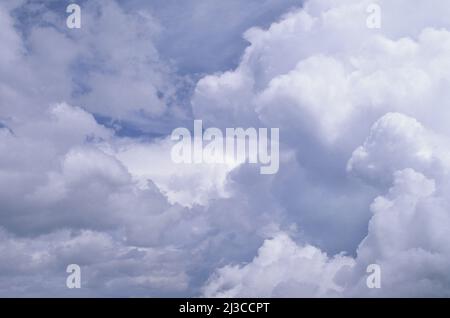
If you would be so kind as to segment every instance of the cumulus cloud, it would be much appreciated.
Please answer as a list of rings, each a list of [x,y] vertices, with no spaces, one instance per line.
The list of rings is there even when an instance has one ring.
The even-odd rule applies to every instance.
[[[79,264],[84,269],[86,289],[76,295],[120,295],[123,289],[130,295],[152,295],[187,293],[189,279],[186,272],[188,268],[186,251],[180,249],[182,242],[201,238],[208,229],[201,226],[201,213],[185,211],[181,206],[170,204],[164,194],[149,180],[145,188],[140,187],[120,160],[103,150],[105,143],[114,144],[116,138],[111,130],[96,123],[92,115],[79,108],[62,103],[50,108],[40,121],[16,126],[14,132],[4,128],[0,129],[1,146],[5,154],[1,160],[1,212],[2,234],[1,245],[3,261],[1,291],[2,295],[59,295],[61,291],[65,294],[65,266],[71,263]],[[197,232],[192,232],[189,222],[200,228]],[[23,268],[14,267],[15,261],[21,261]]]
[[[288,295],[295,295],[299,297],[323,296],[337,294],[344,289],[333,281],[334,277],[339,270],[353,265],[353,260],[348,257],[338,255],[330,259],[325,253],[311,245],[297,245],[286,233],[280,233],[271,239],[267,239],[258,251],[258,255],[248,264],[242,265],[226,266],[219,269],[205,287],[204,294],[208,297],[214,296],[221,297],[282,297]]]
[[[228,173],[239,165],[237,162],[219,163],[209,164],[205,163],[192,165],[187,163],[173,163],[171,156],[171,150],[175,143],[168,137],[150,144],[145,142],[137,143],[134,141],[128,141],[120,142],[115,148],[110,150],[128,169],[135,180],[139,183],[141,188],[146,188],[149,180],[155,183],[158,187],[168,198],[171,203],[177,203],[187,207],[192,207],[195,205],[207,205],[209,201],[215,198],[226,198],[230,196],[230,192],[226,189],[226,181]]]
[[[394,183],[387,195],[376,198],[371,207],[373,216],[369,224],[369,233],[359,247],[357,261],[363,264],[378,263],[383,268],[384,284],[382,291],[373,291],[372,295],[397,296],[445,296],[449,294],[449,288],[448,274],[445,269],[450,261],[447,235],[444,234],[449,225],[449,221],[447,195],[442,193],[442,188],[433,180],[428,178],[412,169],[407,169],[394,172]]]
[[[187,112],[180,103],[176,102],[175,88],[180,81],[169,64],[160,57],[154,43],[159,31],[159,25],[151,14],[144,10],[127,12],[115,2],[106,3],[93,1],[83,5],[82,28],[70,30],[66,26],[66,15],[64,5],[57,11],[52,7],[52,3],[18,4],[15,8],[1,7],[4,27],[1,33],[6,45],[2,52],[6,56],[2,61],[2,88],[5,104],[0,115],[8,120],[25,115],[36,116],[50,104],[59,101],[80,105],[89,112],[116,123],[128,123],[142,128],[154,119],[167,116],[176,120],[185,116]],[[18,26],[18,31],[14,25],[14,17],[25,17]],[[152,132],[159,132],[160,126]]]
[[[12,292],[8,284],[14,285],[12,293],[16,295],[58,295],[62,289],[65,296],[65,267],[71,262],[83,267],[86,289],[75,295],[195,295],[198,282],[191,283],[192,275],[205,275],[192,273],[192,265],[201,263],[206,274],[225,255],[234,259],[242,259],[248,251],[244,246],[257,246],[263,233],[255,237],[254,227],[271,220],[267,212],[259,216],[247,206],[248,200],[257,201],[253,196],[241,195],[226,203],[227,195],[221,193],[227,170],[213,169],[191,169],[187,166],[182,169],[166,163],[170,158],[170,145],[164,141],[151,143],[117,137],[111,129],[97,123],[91,114],[80,108],[61,103],[51,106],[34,122],[16,123],[12,128],[0,128],[1,148],[5,155],[1,159],[1,200],[2,246],[9,249],[3,254],[10,264],[15,259],[23,259],[25,269],[19,272],[12,267],[4,271],[3,293]],[[91,248],[76,248],[69,242],[78,238],[86,245],[94,247],[98,238],[103,242],[94,253]],[[36,253],[41,265],[33,269],[26,267]],[[65,246],[64,257],[52,251],[59,246]],[[206,210],[207,200],[220,201],[210,210]],[[257,200],[269,210],[269,197],[265,202]],[[244,218],[239,214],[246,209],[248,215]],[[222,255],[213,255],[218,248]],[[14,254],[13,246],[20,246]]]
[[[351,173],[363,178],[369,182],[382,183],[391,183],[394,172],[405,168],[412,168],[418,171],[424,172],[428,175],[437,178],[441,178],[448,174],[449,155],[448,151],[449,147],[445,137],[428,130],[420,123],[416,119],[397,113],[388,113],[381,118],[372,126],[370,134],[362,146],[358,147],[353,153],[347,165],[347,170]]]
[[[387,112],[396,111],[434,121],[435,128],[447,132],[446,125],[423,110],[432,107],[441,114],[446,112],[445,102],[448,98],[442,88],[447,79],[447,67],[446,40],[449,35],[446,22],[439,20],[439,25],[426,27],[415,32],[398,34],[390,19],[401,5],[408,7],[406,3],[399,1],[380,3],[385,23],[380,31],[366,28],[366,9],[369,1],[356,3],[352,1],[311,1],[306,3],[304,8],[287,15],[279,22],[272,25],[268,30],[254,29],[247,31],[246,37],[251,44],[246,50],[241,62],[235,70],[212,76],[208,76],[199,81],[193,100],[194,113],[218,125],[227,122],[252,124],[256,121],[262,124],[283,127],[285,131],[285,140],[298,144],[294,136],[303,135],[307,138],[315,139],[333,148],[346,146],[353,147],[367,131],[367,127]],[[437,11],[428,9],[429,18],[432,22]],[[412,24],[420,22],[408,20]]]
[[[373,215],[369,223],[368,233],[358,248],[355,257],[341,255],[329,256],[314,246],[297,244],[285,233],[279,234],[273,238],[265,241],[252,261],[244,265],[229,265],[219,268],[204,287],[204,295],[208,297],[368,297],[382,296],[387,297],[413,297],[448,296],[450,287],[447,270],[450,261],[449,246],[447,231],[450,224],[448,193],[441,194],[442,189],[438,189],[435,181],[411,169],[407,169],[394,172],[394,182],[388,193],[375,199],[371,206]],[[366,270],[370,264],[378,264],[382,270],[381,289],[369,289],[366,284],[367,275]]]
[[[382,29],[366,28],[368,1],[309,0],[300,8],[292,9],[265,29],[253,26],[243,35],[248,44],[236,68],[213,62],[219,69],[193,83],[199,75],[186,76],[187,65],[177,74],[176,65],[161,55],[159,38],[170,23],[155,16],[163,11],[133,4],[89,2],[83,9],[84,27],[73,32],[65,28],[65,15],[42,3],[0,4],[0,92],[0,293],[4,295],[131,296],[316,296],[333,297],[360,296],[446,296],[450,295],[448,231],[450,227],[448,117],[450,25],[447,18],[450,7],[444,0],[433,0],[433,10],[420,2],[412,10],[409,1],[379,1],[382,11]],[[193,119],[202,119],[206,127],[257,127],[280,128],[280,171],[273,176],[260,175],[256,166],[237,163],[229,165],[174,165],[170,160],[170,129],[186,124],[189,129]],[[84,290],[72,291],[65,288],[65,266],[71,263],[82,265]],[[366,265],[378,263],[382,270],[382,289],[368,289],[366,285]],[[194,31],[210,20],[201,18],[211,5],[193,6],[201,19],[191,22]],[[267,0],[265,8],[283,8]],[[44,13],[41,21],[36,23],[37,13]],[[168,31],[176,39],[179,29]],[[186,39],[200,41],[194,34]],[[173,53],[177,46],[162,51]],[[231,12],[238,11],[233,1]],[[253,2],[242,6],[252,8]]]
[[[399,16],[408,3],[401,1],[380,1],[383,23],[381,30],[368,29],[365,25],[367,2],[341,1],[308,1],[302,9],[289,14],[266,30],[252,29],[245,34],[250,43],[239,66],[235,70],[203,78],[198,84],[193,100],[194,113],[217,125],[253,125],[280,126],[284,150],[294,150],[302,174],[294,172],[296,190],[282,198],[298,197],[283,205],[291,219],[296,221],[303,236],[327,252],[334,248],[326,241],[327,224],[314,229],[322,234],[318,237],[308,230],[326,216],[328,223],[343,224],[342,219],[367,217],[369,228],[352,238],[353,242],[361,241],[352,260],[355,264],[350,271],[339,272],[334,279],[345,287],[339,295],[417,296],[447,294],[448,284],[443,271],[448,256],[445,249],[436,252],[429,244],[431,237],[409,228],[436,227],[436,233],[442,233],[435,220],[439,218],[443,229],[447,227],[448,205],[445,194],[448,190],[448,129],[441,115],[447,113],[447,95],[441,87],[447,81],[446,39],[448,35],[448,23],[439,17],[449,8],[441,1],[434,3],[444,11],[425,10],[426,18],[412,15],[408,27]],[[258,271],[259,256],[243,266],[231,265],[220,268],[206,286],[206,295],[248,295],[259,286],[252,278]],[[370,291],[365,284],[366,266],[372,263],[380,264],[386,271],[385,289]],[[301,287],[283,292],[282,296],[315,295],[314,289]],[[318,187],[326,195],[328,206],[319,203],[324,196],[317,196],[310,204],[305,197],[311,197],[311,187]],[[286,278],[281,277],[260,292],[272,296]],[[344,193],[352,196],[350,202],[362,204],[349,207],[337,187],[345,187]],[[413,262],[419,266],[406,266],[409,256]],[[270,274],[273,269],[267,268],[258,275]],[[281,273],[286,268],[278,264],[276,271]],[[345,235],[345,227],[340,227],[339,233]],[[363,183],[352,183],[354,176]],[[308,208],[316,214],[311,218]],[[326,209],[336,209],[332,215]],[[392,252],[376,254],[380,250]],[[333,237],[343,237],[334,232]],[[442,246],[448,245],[443,238]],[[373,217],[365,212],[372,211]]]

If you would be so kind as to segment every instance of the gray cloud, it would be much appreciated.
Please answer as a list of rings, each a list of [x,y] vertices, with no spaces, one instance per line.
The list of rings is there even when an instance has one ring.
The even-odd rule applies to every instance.
[[[422,7],[422,14],[399,18],[411,4],[403,0],[381,1],[384,28],[372,31],[365,26],[367,2],[311,0],[302,8],[290,9],[297,1],[265,1],[258,9],[255,2],[229,1],[217,7],[203,1],[176,6],[173,2],[144,5],[133,0],[125,4],[83,2],[83,28],[73,32],[64,28],[65,16],[56,2],[10,2],[0,5],[0,204],[0,294],[7,296],[320,296],[449,296],[448,268],[449,184],[448,106],[449,22],[443,17],[450,7],[444,0],[433,2],[438,11]],[[280,127],[280,171],[277,175],[261,176],[256,167],[248,165],[175,166],[169,159],[171,143],[168,134],[172,128],[185,124],[189,129],[193,118],[203,119],[205,127]],[[82,290],[70,290],[65,287],[65,267],[72,262],[82,266]],[[381,264],[383,289],[370,291],[365,284],[366,266],[371,263]],[[239,33],[252,26],[243,36],[248,43],[245,49]]]

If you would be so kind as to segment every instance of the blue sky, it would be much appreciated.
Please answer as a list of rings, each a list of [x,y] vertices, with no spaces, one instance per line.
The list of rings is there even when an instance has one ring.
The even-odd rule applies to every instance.
[[[450,57],[449,4],[443,0],[417,3],[413,8],[407,0],[379,1],[381,28],[367,27],[369,1],[337,0],[289,0],[171,1],[80,1],[82,24],[80,29],[66,28],[65,1],[6,1],[0,4],[0,259],[0,296],[190,296],[259,297],[450,296],[449,191],[450,154],[448,117]],[[242,163],[178,165],[170,159],[172,130],[182,126],[192,131],[194,118],[202,120],[205,128],[279,128],[280,170],[274,175],[260,175],[258,166]],[[381,266],[383,288],[371,289],[366,286],[366,267],[372,263]],[[66,288],[66,266],[78,263],[82,272],[82,289]]]

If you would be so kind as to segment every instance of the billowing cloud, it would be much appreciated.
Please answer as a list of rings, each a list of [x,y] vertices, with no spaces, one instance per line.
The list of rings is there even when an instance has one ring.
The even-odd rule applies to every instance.
[[[354,258],[342,255],[328,256],[322,251],[314,246],[297,244],[284,232],[263,243],[257,255],[250,263],[243,265],[229,265],[219,268],[204,287],[204,295],[210,297],[344,297],[378,296],[391,297],[405,296],[414,297],[448,296],[450,284],[447,271],[450,261],[449,245],[447,232],[450,225],[448,194],[448,188],[438,188],[435,181],[411,169],[395,171],[393,184],[388,193],[375,199],[371,206],[373,215],[369,223],[368,234],[361,243]],[[381,271],[381,289],[369,289],[366,284],[367,276],[366,270],[370,264],[379,264]]]
[[[448,143],[445,138],[434,133],[426,129],[423,125],[413,118],[397,113],[388,113],[375,123],[372,128],[369,136],[362,146],[357,148],[350,159],[347,166],[348,171],[362,177],[369,182],[382,183],[384,182],[389,184],[392,180],[394,172],[405,168],[412,168],[418,171],[424,172],[428,175],[433,177],[440,178],[448,174],[449,170],[450,157]]]
[[[258,255],[250,263],[243,266],[236,265],[232,266],[229,265],[219,269],[205,287],[204,294],[208,297],[214,296],[221,297],[282,297],[288,295],[294,295],[301,297],[336,295],[344,289],[333,281],[336,273],[344,268],[353,266],[353,260],[349,257],[338,255],[331,259],[318,248],[308,245],[298,245],[284,233],[280,233],[271,239],[266,240],[258,251]]]
[[[180,28],[164,30],[173,24],[157,15],[172,9],[139,5],[132,1],[126,4],[90,2],[83,5],[83,27],[79,30],[65,29],[65,15],[50,4],[21,2],[0,4],[0,215],[0,295],[37,296],[56,295],[73,296],[309,296],[322,297],[371,296],[448,296],[450,292],[449,274],[449,181],[450,155],[448,115],[450,60],[450,23],[447,18],[450,8],[445,0],[434,0],[432,6],[400,0],[380,1],[382,29],[368,29],[366,23],[368,1],[336,0],[309,0],[300,8],[289,9],[291,1],[282,2],[286,7],[267,0],[263,8],[286,9],[286,14],[277,20],[278,13],[266,17],[264,9],[252,25],[274,21],[268,28],[252,27],[243,34],[248,44],[235,68],[226,52],[202,69],[217,68],[208,75],[189,74],[189,69],[201,69],[190,55],[170,62],[176,52],[194,51],[176,46],[204,39],[195,33],[168,48],[168,42],[161,40],[165,33],[179,39]],[[191,129],[193,119],[201,119],[206,127],[257,127],[280,128],[280,169],[276,175],[260,175],[258,167],[241,163],[182,165],[171,163],[171,129],[182,126]],[[81,265],[83,275],[82,290],[70,290],[65,287],[66,265],[73,263]],[[194,33],[206,23],[211,4],[196,4],[188,8],[197,14],[187,20]],[[255,3],[237,5],[233,0],[230,5],[235,31],[247,24],[245,12]],[[366,287],[367,265],[377,264],[381,266],[382,289],[370,289]],[[237,51],[232,30],[219,30],[230,43],[230,51]],[[209,48],[226,47],[215,40]]]
[[[348,271],[337,272],[335,282],[345,287],[339,295],[412,295],[416,296],[448,294],[447,280],[441,270],[449,257],[445,250],[440,250],[433,261],[430,257],[436,252],[429,244],[431,238],[418,232],[406,232],[405,227],[436,227],[437,234],[447,227],[448,205],[445,194],[448,190],[448,127],[442,115],[447,113],[448,96],[443,86],[448,85],[448,64],[447,55],[448,22],[439,17],[450,8],[441,1],[434,2],[442,11],[424,10],[426,17],[413,15],[408,20],[409,28],[399,16],[410,5],[403,1],[379,1],[383,21],[381,30],[366,28],[367,8],[370,2],[338,1],[308,1],[302,9],[290,13],[266,30],[252,29],[245,34],[250,43],[237,69],[220,74],[208,76],[199,81],[193,99],[194,114],[215,125],[256,125],[280,127],[284,151],[295,151],[299,171],[291,170],[291,178],[283,176],[284,184],[295,185],[296,189],[280,197],[289,201],[282,203],[290,220],[296,223],[303,239],[331,254],[324,262],[332,262],[334,254],[344,251],[354,254],[355,265]],[[271,275],[272,267],[261,269],[257,265],[261,259],[260,254],[246,265],[228,265],[219,269],[206,286],[205,295],[249,295],[260,286],[251,278],[258,273]],[[385,289],[371,290],[366,287],[366,266],[372,263],[380,264],[385,270]],[[361,243],[353,250],[349,244],[342,249],[328,242],[327,235],[333,228],[332,237],[344,240],[348,232],[347,218],[362,221],[354,224],[351,241]],[[260,291],[266,295],[278,295],[277,285],[291,278],[301,286],[303,279],[280,277]],[[299,287],[284,291],[281,296],[316,295],[314,288]],[[408,257],[422,267],[406,266]],[[359,224],[369,222],[369,229],[360,231]],[[378,255],[375,251],[392,249],[392,253]],[[288,271],[283,265],[276,265],[276,272]],[[440,219],[442,227],[433,222]],[[397,252],[406,258],[396,257]]]
[[[168,137],[150,144],[146,143],[137,143],[134,141],[124,141],[117,144],[115,148],[109,150],[125,165],[126,165],[129,171],[142,188],[146,188],[149,180],[155,183],[158,187],[168,198],[171,203],[177,203],[187,207],[191,207],[195,205],[207,205],[209,201],[215,198],[226,198],[230,196],[229,192],[226,188],[226,181],[228,173],[238,166],[237,162],[211,164],[203,163],[194,165],[187,163],[173,163],[171,156],[172,147],[177,144]]]

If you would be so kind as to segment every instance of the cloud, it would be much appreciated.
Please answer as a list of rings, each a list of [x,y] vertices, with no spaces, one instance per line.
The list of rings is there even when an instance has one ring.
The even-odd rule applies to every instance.
[[[246,36],[250,43],[239,66],[234,70],[205,77],[199,81],[193,99],[194,114],[217,126],[236,125],[248,126],[257,125],[281,128],[282,151],[295,151],[297,166],[289,163],[285,168],[291,170],[290,177],[283,176],[283,166],[274,182],[286,191],[279,197],[287,218],[297,224],[302,239],[332,255],[344,250],[353,255],[354,266],[351,271],[338,273],[335,278],[345,289],[336,295],[416,296],[448,294],[447,279],[442,271],[449,257],[445,250],[437,251],[429,245],[431,238],[417,231],[405,233],[404,228],[425,226],[441,234],[440,226],[434,223],[436,219],[447,225],[448,205],[445,194],[448,190],[448,130],[441,115],[447,113],[447,95],[441,86],[448,81],[445,70],[449,66],[445,55],[449,23],[442,20],[435,10],[425,10],[425,16],[412,15],[408,28],[399,8],[412,7],[403,1],[380,1],[384,23],[381,30],[371,30],[365,26],[367,2],[339,1],[308,1],[302,9],[291,12],[265,30],[256,28],[247,31]],[[258,272],[260,276],[271,273],[272,268],[257,269],[260,255],[242,266],[230,264],[217,270],[206,286],[205,295],[247,295],[258,288],[255,282],[247,283]],[[386,272],[384,289],[371,291],[365,286],[366,266],[371,263],[380,263]],[[352,251],[351,244],[337,248],[327,241],[327,233],[336,225],[330,236],[342,240],[348,233],[347,217],[353,220],[351,241],[362,243]],[[314,289],[300,286],[284,292],[283,296],[315,295]],[[277,284],[282,284],[286,278],[279,277],[260,293],[274,296]],[[391,249],[393,253],[378,255],[375,251]],[[437,0],[436,5],[445,11],[449,8]],[[421,265],[408,267],[408,258]],[[360,225],[369,221],[369,228],[361,231]],[[276,272],[290,271],[280,264]],[[367,215],[370,210],[376,215]]]
[[[59,101],[80,105],[86,110],[96,115],[116,121],[143,127],[154,119],[164,117],[181,118],[187,114],[180,104],[175,103],[175,86],[181,85],[173,69],[159,55],[154,45],[155,39],[159,32],[159,27],[155,19],[147,11],[127,12],[115,2],[105,3],[94,1],[83,4],[82,28],[70,30],[66,26],[66,15],[64,7],[54,8],[51,3],[37,3],[33,6],[24,4],[8,10],[4,7],[1,9],[5,26],[1,33],[7,46],[1,51],[5,56],[5,62],[11,58],[10,63],[4,65],[2,86],[5,96],[5,107],[0,115],[7,118],[15,116],[35,116],[49,104]],[[16,30],[12,22],[13,17],[23,17]],[[41,18],[36,21],[36,15]]]
[[[293,7],[301,7],[303,0],[254,0],[242,1],[238,0],[220,1],[193,1],[181,3],[173,0],[157,0],[150,3],[132,0],[122,4],[127,8],[135,10],[147,9],[156,17],[163,30],[163,36],[158,38],[157,45],[161,54],[171,60],[182,74],[198,76],[202,74],[225,70],[238,63],[241,53],[247,45],[241,34],[249,28],[257,25],[266,27],[287,10]]]
[[[228,171],[218,167],[211,169],[191,169],[187,166],[182,169],[167,164],[171,146],[164,141],[151,143],[116,136],[112,130],[97,123],[92,115],[80,108],[61,103],[51,106],[35,121],[14,124],[13,130],[4,127],[0,129],[0,148],[5,154],[0,160],[0,180],[2,209],[0,213],[3,237],[1,245],[9,250],[3,254],[8,260],[21,259],[27,260],[36,253],[42,262],[37,268],[19,270],[12,267],[3,271],[10,276],[3,278],[4,294],[9,292],[21,296],[58,295],[62,289],[64,295],[70,296],[65,289],[65,266],[74,262],[82,266],[85,290],[76,295],[101,295],[105,296],[132,295],[196,295],[206,273],[212,271],[223,258],[240,259],[248,257],[249,249],[258,245],[273,217],[267,213],[271,210],[269,197],[263,200],[233,189],[233,201],[229,202],[231,196],[221,193],[225,180],[215,177],[218,173],[225,177]],[[88,246],[91,239],[93,248],[100,239],[99,249],[91,253],[68,242],[79,237]],[[261,214],[251,208],[257,203],[268,211]],[[52,251],[61,245],[65,248],[65,257]],[[11,246],[20,245],[15,255]],[[255,227],[261,227],[260,233],[255,236]],[[7,289],[8,283],[15,287],[13,291]],[[154,166],[148,170],[147,159]],[[240,213],[247,209],[244,219]],[[253,174],[260,176],[256,167]],[[222,254],[215,254],[219,248]]]
[[[359,247],[357,262],[364,264],[375,262],[379,264],[383,270],[383,279],[384,285],[381,290],[374,290],[369,294],[381,296],[411,296],[416,297],[445,295],[449,294],[448,274],[445,269],[448,265],[450,258],[448,246],[448,240],[445,233],[450,221],[448,213],[447,187],[440,184],[411,169],[407,169],[394,172],[394,183],[387,195],[376,198],[371,207],[374,214],[369,224],[369,233]],[[362,293],[360,284],[353,293]]]
[[[195,214],[184,211],[182,207],[168,203],[166,197],[150,182],[144,190],[133,179],[127,168],[115,157],[102,150],[106,143],[114,144],[117,139],[110,129],[96,123],[92,115],[79,108],[64,103],[51,106],[40,120],[16,125],[13,132],[4,127],[0,129],[1,147],[5,154],[0,161],[0,180],[2,209],[0,213],[2,262],[0,293],[4,295],[32,296],[69,295],[65,286],[65,267],[72,263],[79,264],[83,270],[83,283],[86,289],[75,295],[124,295],[119,291],[124,290],[127,295],[153,295],[186,293],[189,280],[187,273],[186,252],[179,248],[184,240],[191,241],[205,234],[200,230],[196,233],[187,232],[189,221],[195,225],[201,221]],[[22,267],[13,266],[18,261],[24,263]]]
[[[207,297],[284,297],[288,295],[299,297],[323,296],[337,294],[344,289],[333,282],[334,277],[339,270],[353,265],[353,259],[344,256],[338,255],[331,259],[319,249],[309,245],[298,245],[284,233],[280,233],[271,239],[267,239],[258,251],[258,255],[248,264],[221,267],[205,286],[204,294]]]
[[[265,241],[258,251],[258,255],[250,262],[243,265],[227,265],[218,269],[204,287],[204,296],[209,297],[357,297],[365,296],[376,297],[424,297],[449,295],[449,283],[447,270],[450,260],[449,246],[447,230],[450,223],[448,195],[439,193],[435,181],[411,169],[394,172],[394,183],[387,194],[376,198],[370,207],[373,215],[369,223],[368,233],[358,248],[356,257],[337,255],[330,257],[314,246],[297,244],[286,233],[280,233],[273,238]],[[378,264],[381,268],[381,289],[369,289],[366,284],[366,268],[371,264]]]
[[[65,28],[65,15],[46,3],[0,5],[0,82],[0,203],[0,293],[5,295],[124,296],[400,296],[444,296],[449,294],[448,264],[449,190],[448,100],[450,24],[443,16],[450,8],[446,1],[433,1],[433,11],[421,3],[413,7],[408,1],[381,1],[383,27],[378,31],[366,28],[367,1],[310,0],[301,8],[293,9],[266,28],[252,27],[243,36],[249,43],[235,69],[225,53],[204,67],[216,69],[193,84],[199,74],[187,74],[196,51],[186,48],[193,55],[179,60],[184,70],[179,70],[160,52],[178,52],[176,43],[160,42],[166,31],[173,38],[180,38],[179,29],[164,31],[172,22],[158,20],[159,7],[92,2],[83,7],[84,27],[73,32]],[[280,128],[280,170],[276,175],[261,176],[257,167],[245,164],[181,166],[170,163],[170,129],[184,125],[189,129],[193,119],[202,119],[207,127],[257,127]],[[200,43],[204,36],[196,33],[219,14],[203,17],[211,10],[211,3],[188,6],[199,15],[188,19],[193,31],[182,43]],[[72,292],[65,288],[65,267],[72,262],[82,265],[84,289]],[[235,25],[264,24],[265,18],[242,22],[254,4],[228,4]],[[369,291],[365,284],[367,264],[378,263],[382,269],[382,289]],[[228,43],[240,27],[222,31]],[[268,0],[264,8],[283,8]],[[230,51],[240,46],[232,41]],[[223,44],[215,42],[210,45],[221,48]]]
[[[193,99],[194,114],[216,125],[233,124],[256,124],[283,127],[285,132],[285,141],[298,145],[298,136],[328,144],[327,148],[353,147],[376,120],[386,113],[396,111],[436,123],[435,128],[449,133],[440,119],[424,113],[423,109],[433,107],[436,113],[446,113],[445,102],[447,95],[442,88],[447,79],[448,60],[445,47],[449,36],[448,24],[439,19],[433,20],[435,12],[426,11],[430,20],[439,24],[394,36],[398,29],[390,19],[402,5],[410,7],[402,1],[380,2],[385,23],[381,30],[371,30],[365,25],[367,2],[355,3],[351,1],[310,1],[305,4],[304,8],[290,13],[266,30],[254,28],[246,32],[246,37],[250,43],[239,66],[234,70],[205,77],[198,82]],[[410,24],[423,23],[423,17],[419,21],[411,20]]]
[[[125,245],[111,236],[105,233],[84,230],[77,233],[66,230],[62,230],[31,239],[19,238],[12,236],[4,231],[0,231],[2,242],[0,247],[1,259],[0,293],[3,297],[14,295],[32,295],[36,297],[54,297],[93,296],[95,290],[106,296],[117,295],[117,289],[127,289],[127,293],[134,296],[154,294],[159,295],[170,292],[175,293],[185,290],[188,283],[187,275],[173,266],[173,260],[181,261],[179,252],[175,250],[157,250],[149,248],[133,247]],[[71,291],[65,287],[66,273],[66,265],[77,262],[82,268],[82,279],[83,289]]]
[[[137,144],[134,140],[122,142],[115,146],[111,151],[128,169],[132,175],[140,184],[141,188],[146,188],[150,179],[168,198],[169,202],[176,203],[188,207],[192,207],[195,205],[207,205],[209,201],[215,198],[226,198],[230,196],[229,192],[226,188],[226,181],[228,173],[238,166],[238,163],[208,164],[205,163],[192,165],[190,164],[177,164],[172,161],[171,156],[171,150],[175,143],[169,137],[152,143],[141,142]]]
[[[438,178],[448,174],[448,165],[449,161],[448,144],[443,136],[440,136],[426,129],[423,125],[413,118],[397,113],[388,113],[381,118],[373,125],[369,136],[361,147],[357,148],[350,159],[347,166],[348,171],[370,182],[377,183],[391,183],[394,171],[408,168],[412,168],[425,173],[430,176]]]

